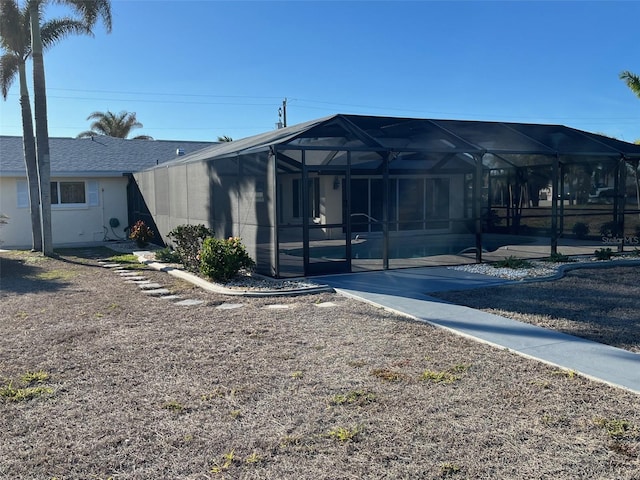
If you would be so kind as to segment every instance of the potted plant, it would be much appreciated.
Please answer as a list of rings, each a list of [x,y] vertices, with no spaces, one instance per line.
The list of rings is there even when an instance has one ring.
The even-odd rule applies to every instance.
[[[131,227],[129,238],[135,241],[138,247],[145,247],[148,243],[154,236],[154,232],[141,220],[138,220],[133,227]]]

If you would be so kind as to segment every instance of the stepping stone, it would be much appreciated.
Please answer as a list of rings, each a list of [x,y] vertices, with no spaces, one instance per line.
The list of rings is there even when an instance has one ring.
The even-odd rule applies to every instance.
[[[124,277],[127,284],[128,283],[135,283],[137,284],[141,282],[148,281],[145,277],[139,276],[133,276],[129,277]]]
[[[184,306],[192,306],[199,305],[204,303],[204,301],[200,300],[190,299],[186,299],[178,302],[175,302],[175,305]]]
[[[117,273],[124,277],[130,277],[139,276],[141,275],[137,272],[133,272],[129,270],[125,270]]]
[[[126,280],[131,282],[129,283],[142,284],[148,284],[153,283],[149,280],[148,280],[144,277],[140,277],[140,279],[138,280]]]
[[[121,264],[113,263],[106,263],[102,264],[102,267],[107,268],[112,268],[121,267]]]
[[[145,294],[151,295],[166,296],[170,294],[170,290],[169,290],[165,288],[159,288],[155,289],[142,289]]]
[[[321,303],[316,304],[317,307],[324,308],[335,307],[339,305],[333,302],[323,302]]]
[[[244,306],[244,304],[243,304],[224,303],[219,305],[215,308],[220,309],[226,310],[229,309],[235,309],[240,308]]]
[[[166,300],[174,300],[182,298],[180,295],[164,295],[159,298]]]
[[[273,305],[268,305],[263,308],[268,309],[288,309],[292,307],[290,305],[278,304],[271,304]]]
[[[140,289],[147,290],[151,290],[163,288],[163,286],[157,283],[153,283],[152,282],[148,283],[138,283],[137,285]]]

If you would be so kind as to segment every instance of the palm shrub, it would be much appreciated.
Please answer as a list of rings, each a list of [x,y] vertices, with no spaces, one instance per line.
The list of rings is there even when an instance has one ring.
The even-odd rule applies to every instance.
[[[196,273],[200,270],[200,253],[203,243],[206,238],[213,237],[214,233],[208,228],[201,224],[198,225],[180,225],[168,233],[168,237],[172,240],[176,252],[180,259],[180,261],[187,270]]]
[[[227,282],[236,276],[241,269],[251,269],[255,266],[255,262],[251,259],[246,250],[239,237],[231,237],[226,240],[209,237],[204,240],[200,256],[200,270],[203,275],[214,280],[222,282]]]

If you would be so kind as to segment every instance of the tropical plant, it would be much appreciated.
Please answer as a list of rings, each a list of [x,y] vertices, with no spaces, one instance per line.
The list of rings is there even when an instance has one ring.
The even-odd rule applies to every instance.
[[[594,253],[596,260],[610,260],[613,254],[611,248],[602,248],[600,249],[596,249]]]
[[[255,266],[255,262],[250,258],[243,245],[240,238],[236,237],[231,237],[226,240],[222,240],[211,237],[206,239],[203,243],[200,259],[201,265],[200,264],[201,271],[204,275],[217,281],[226,282],[237,276],[241,269],[250,269]]]
[[[130,231],[129,238],[135,241],[138,246],[141,247],[146,246],[150,240],[154,237],[154,231],[146,225],[144,221],[139,220],[131,227]]]
[[[26,62],[31,54],[30,4],[33,0],[20,7],[15,0],[1,0],[0,5],[0,45],[3,51],[0,61],[0,90],[5,101],[11,86],[17,77],[19,82],[20,92],[20,98],[23,132],[23,148],[29,193],[32,234],[32,250],[37,251],[42,250],[42,236],[39,207],[40,201],[40,194],[38,180],[38,172],[32,114],[27,83]],[[45,22],[41,27],[41,35],[42,45],[45,50],[69,34],[83,34],[92,35],[91,31],[83,22],[70,18],[63,18]]]
[[[200,270],[200,252],[205,239],[214,236],[214,232],[201,224],[196,225],[179,225],[168,233],[168,236],[175,245],[175,250],[180,258],[181,263],[189,271],[196,273]]]
[[[53,255],[51,219],[50,159],[45,76],[44,67],[42,32],[40,23],[41,9],[45,2],[44,0],[29,0],[27,4],[29,10],[33,67],[34,99],[34,110],[36,145],[36,154],[39,177],[40,196],[42,223],[42,254],[49,256]],[[100,17],[109,33],[111,30],[111,6],[109,0],[58,0],[59,3],[69,6],[77,15],[86,28],[90,30],[96,23]]]
[[[118,138],[128,138],[132,130],[138,128],[144,127],[137,119],[135,112],[129,112],[123,111],[117,114],[110,111],[104,112],[97,111],[90,114],[86,120],[95,120],[91,125],[91,130],[84,131],[77,135],[77,138],[90,137],[103,135]],[[152,137],[145,135],[140,135],[132,138],[143,140],[152,140]]]
[[[218,136],[216,141],[224,143],[232,142],[233,140],[232,138],[226,135],[222,136]]]
[[[640,99],[640,76],[629,71],[623,71],[619,74],[619,78],[624,81],[631,91]],[[636,144],[640,144],[640,139],[635,141]]]

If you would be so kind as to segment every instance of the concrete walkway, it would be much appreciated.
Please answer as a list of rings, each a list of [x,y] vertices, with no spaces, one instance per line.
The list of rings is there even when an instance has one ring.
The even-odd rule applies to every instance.
[[[446,303],[428,295],[433,292],[476,288],[513,283],[515,282],[488,276],[442,268],[430,267],[313,277],[329,285],[341,293],[388,309],[474,339],[496,346],[509,349],[526,357],[531,358],[559,367],[572,370],[588,378],[635,392],[640,394],[640,355],[635,353],[465,307]]]

